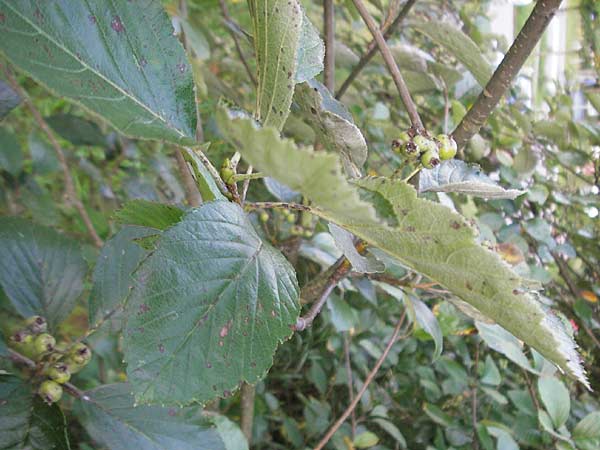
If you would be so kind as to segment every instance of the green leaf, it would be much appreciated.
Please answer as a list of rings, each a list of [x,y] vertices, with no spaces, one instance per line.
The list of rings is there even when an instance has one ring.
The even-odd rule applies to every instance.
[[[89,299],[89,324],[96,324],[108,313],[123,305],[133,285],[132,274],[147,253],[133,240],[156,234],[156,230],[133,226],[125,226],[109,240],[105,242],[96,263],[92,277],[93,284]]]
[[[5,170],[15,177],[18,176],[21,171],[23,164],[23,155],[19,144],[15,135],[3,127],[0,127],[0,170]]]
[[[375,446],[379,442],[379,438],[373,432],[366,431],[356,436],[353,443],[354,447],[360,449],[368,448]]]
[[[280,138],[278,132],[272,127],[265,127],[258,129],[253,121],[247,118],[230,116],[224,108],[220,108],[217,113],[217,120],[224,137],[234,145],[248,162],[256,167],[262,167],[271,176],[288,187],[309,197],[317,207],[326,207],[336,216],[348,221],[353,220],[366,223],[377,223],[374,208],[368,203],[360,199],[357,189],[349,184],[343,175],[337,155],[323,152],[314,152],[307,149],[298,149],[292,140]]]
[[[66,420],[60,408],[55,404],[51,406],[46,405],[36,393],[32,391],[31,384],[25,382],[14,376],[0,376],[0,448],[4,449],[59,450],[71,450],[68,440]]]
[[[217,432],[223,441],[225,450],[248,450],[248,444],[245,436],[237,425],[225,416],[221,415],[212,415],[207,417],[216,427]]]
[[[198,154],[196,150],[185,147],[184,149],[183,155],[186,161],[191,165],[202,200],[206,202],[216,200],[227,200],[220,191],[212,175]],[[208,149],[209,144],[204,144],[200,151]]]
[[[200,407],[174,408],[151,406],[134,406],[134,399],[129,385],[124,383],[101,386],[85,393],[85,397],[77,401],[76,406],[77,417],[94,441],[111,450],[129,450],[134,448],[141,450],[162,450],[167,449],[190,450],[227,450],[220,435],[207,419],[202,417]]]
[[[538,389],[543,403],[551,419],[555,429],[559,429],[565,423],[569,416],[570,408],[570,400],[569,391],[563,383],[555,377],[541,376],[538,380]]]
[[[260,171],[308,197],[315,206],[313,213],[340,226],[371,245],[378,247],[397,259],[404,265],[429,277],[530,345],[571,375],[588,386],[575,344],[561,320],[541,305],[532,293],[522,290],[523,280],[495,253],[475,242],[473,230],[462,217],[444,206],[418,197],[413,187],[400,181],[381,178],[368,178],[357,180],[351,185],[341,174],[340,161],[333,155],[296,147],[292,141],[280,138],[276,130],[271,127],[258,129],[252,121],[245,118],[231,118],[222,107],[217,113],[217,119],[224,136],[233,143],[246,159]],[[358,198],[357,187],[378,195],[391,205],[398,224],[393,227],[380,222],[374,215],[373,206]]]
[[[0,26],[0,51],[15,65],[57,94],[67,97],[99,115],[125,134],[135,137],[164,140],[181,143],[194,141],[196,122],[194,87],[191,69],[181,44],[173,34],[171,22],[158,0],[147,0],[142,7],[138,3],[125,0],[78,2],[63,0],[49,2],[0,0],[3,16]]]
[[[417,31],[427,36],[434,42],[447,50],[470,71],[481,86],[485,87],[492,74],[490,63],[486,60],[478,46],[465,34],[461,30],[446,22],[432,21],[417,23],[412,25]]]
[[[95,123],[78,116],[70,114],[56,114],[45,119],[52,129],[63,138],[76,146],[104,146],[106,143],[106,139],[99,126]]]
[[[500,373],[494,361],[490,355],[486,355],[485,364],[484,368],[483,373],[480,379],[481,383],[482,383],[494,386],[498,386],[502,382],[502,378]]]
[[[163,231],[172,226],[180,221],[184,213],[179,207],[145,200],[133,200],[128,202],[119,210],[114,213],[114,217],[119,223],[129,225],[135,225],[143,227],[153,228],[157,230]]]
[[[435,345],[435,351],[432,359],[434,361],[440,356],[443,349],[443,335],[436,317],[424,302],[413,296],[405,295],[404,298],[409,302],[412,307],[416,321],[424,331],[430,335],[434,341]]]
[[[302,20],[301,31],[296,54],[297,68],[294,78],[296,83],[301,83],[312,79],[318,75],[323,70],[324,66],[323,62],[325,53],[325,47],[323,41],[320,39],[318,31],[310,21],[304,10],[302,10]]]
[[[298,0],[283,2],[276,0],[249,0],[250,15],[253,21],[254,43],[258,69],[258,80],[256,117],[265,126],[272,126],[281,131],[289,113],[295,84],[313,78],[321,71],[324,48],[316,30],[306,16]]]
[[[573,430],[572,436],[579,449],[584,450],[593,450],[600,447],[600,411],[595,411],[590,413],[577,424]]]
[[[127,308],[128,316],[124,345],[129,379],[133,385],[137,400],[144,403],[157,402],[175,404],[186,404],[194,401],[205,402],[219,396],[226,397],[243,381],[254,383],[263,376],[272,364],[273,355],[278,344],[290,336],[299,312],[297,283],[294,270],[278,251],[260,239],[243,210],[237,205],[226,202],[211,202],[186,214],[181,222],[164,232],[155,252],[142,263],[135,275],[137,284],[131,293]]]
[[[54,173],[60,170],[60,166],[57,158],[54,152],[39,135],[34,132],[31,132],[28,137],[28,142],[29,150],[33,163],[33,169],[34,173],[43,175],[46,174]]]
[[[512,199],[526,192],[515,189],[505,189],[489,178],[486,174],[482,172],[480,167],[476,165],[470,165],[460,160],[453,159],[443,162],[433,169],[425,169],[421,170],[419,178],[419,192],[453,192],[481,197],[491,199]]]
[[[3,217],[0,221],[0,284],[15,308],[22,316],[27,317],[37,314],[46,318],[52,330],[70,313],[83,288],[83,279],[87,270],[87,266],[81,255],[79,243],[56,232],[52,229],[36,225],[19,218]]]
[[[362,134],[353,121],[352,117],[342,104],[336,100],[322,84],[315,80],[310,80],[296,87],[295,100],[299,106],[305,120],[309,123],[324,145],[328,150],[339,154],[347,174],[351,177],[360,176],[360,171],[366,160],[368,151],[366,142]]]
[[[21,98],[7,83],[0,79],[0,121],[6,116],[15,108],[21,103]]]
[[[500,352],[510,360],[525,369],[531,372],[536,373],[523,351],[523,344],[517,338],[500,326],[495,324],[486,324],[478,321],[475,323],[481,337],[488,346],[494,350]]]
[[[195,57],[201,60],[205,60],[210,58],[210,47],[208,42],[202,31],[198,29],[189,23],[189,21],[180,18],[179,21],[192,50],[193,50]]]
[[[361,255],[357,250],[354,243],[354,238],[352,234],[340,227],[330,222],[329,226],[329,230],[335,241],[335,244],[338,249],[343,252],[352,265],[353,270],[360,273],[373,273],[385,271],[385,265],[370,253],[365,256]]]

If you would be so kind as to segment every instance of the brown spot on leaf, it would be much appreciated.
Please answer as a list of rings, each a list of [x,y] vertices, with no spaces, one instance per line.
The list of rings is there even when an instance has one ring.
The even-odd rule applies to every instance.
[[[168,415],[172,417],[175,416],[176,416],[177,413],[175,409],[171,408],[168,411]]]
[[[88,19],[91,24],[95,25],[97,23],[97,19],[96,19],[95,15],[91,14],[89,16],[88,14]]]
[[[114,16],[112,20],[111,21],[111,28],[118,33],[120,33],[124,31],[124,27],[119,16]]]
[[[164,345],[162,343],[158,345],[158,349],[160,353],[164,353],[165,349]]]
[[[458,230],[461,226],[461,224],[459,222],[455,221],[453,221],[450,225],[452,229]]]

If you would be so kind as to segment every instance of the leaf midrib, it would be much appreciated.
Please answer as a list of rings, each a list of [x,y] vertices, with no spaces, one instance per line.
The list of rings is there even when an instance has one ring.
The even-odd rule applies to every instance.
[[[173,126],[162,116],[154,111],[147,105],[128,93],[100,72],[93,70],[86,62],[81,59],[78,59],[73,53],[35,24],[4,0],[0,0],[6,6],[14,12],[18,16],[27,23],[41,35],[43,36],[71,57],[89,71],[105,81],[123,95],[128,98],[148,112],[152,116],[160,120],[161,122],[170,127],[178,134],[182,137],[186,137],[185,133]]]

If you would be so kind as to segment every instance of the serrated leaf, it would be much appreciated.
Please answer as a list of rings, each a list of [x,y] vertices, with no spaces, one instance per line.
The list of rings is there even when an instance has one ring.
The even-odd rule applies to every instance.
[[[302,20],[301,31],[296,55],[297,67],[295,75],[295,83],[301,83],[314,78],[323,70],[324,66],[323,62],[325,53],[325,47],[323,42],[320,38],[318,30],[314,26],[309,19],[304,10],[302,12]]]
[[[200,193],[204,202],[219,200],[225,200],[225,198],[218,188],[214,179],[210,172],[195,150],[187,147],[183,149],[183,155],[186,161],[190,164]],[[210,144],[204,144],[199,151],[207,150]]]
[[[220,435],[207,419],[202,417],[200,407],[173,408],[154,406],[134,406],[134,398],[129,385],[125,383],[105,385],[85,392],[85,398],[79,399],[76,404],[77,417],[94,441],[111,450],[129,450],[134,448],[141,450],[162,450],[167,449],[190,450],[227,450]]]
[[[351,233],[332,223],[329,223],[329,230],[335,241],[336,247],[343,252],[352,265],[353,270],[360,273],[373,273],[385,271],[385,265],[370,253],[365,256],[361,255],[357,250],[354,243],[354,238]]]
[[[419,180],[419,192],[453,192],[486,198],[495,199],[512,199],[526,192],[514,189],[505,189],[489,178],[486,174],[482,172],[480,167],[476,165],[470,165],[460,160],[453,159],[444,162],[433,169],[425,169],[421,170]]]
[[[341,174],[340,163],[334,155],[297,148],[292,141],[280,138],[276,130],[271,127],[258,129],[251,120],[243,118],[231,118],[222,107],[217,113],[217,120],[226,139],[230,140],[248,161],[264,173],[300,192],[314,203],[313,213],[342,227],[370,245],[378,247],[397,259],[404,265],[429,277],[530,345],[569,374],[588,386],[575,343],[560,320],[550,311],[545,310],[532,293],[522,290],[524,281],[496,254],[476,243],[474,233],[463,217],[444,206],[418,197],[413,187],[400,181],[383,178],[367,178],[348,183]],[[392,226],[382,223],[375,217],[372,205],[359,199],[356,188],[375,193],[391,205],[398,225]]]
[[[67,433],[67,426],[65,418],[59,407],[55,404],[51,406],[46,405],[40,397],[32,391],[31,384],[13,376],[6,376],[0,375],[0,448],[4,449],[57,450],[70,450]]]
[[[434,21],[414,23],[413,27],[419,32],[424,34],[437,44],[443,47],[448,51],[470,71],[481,86],[485,87],[492,74],[490,63],[486,60],[481,51],[475,42],[461,30],[446,22]]]
[[[184,213],[179,207],[145,200],[133,200],[128,202],[120,209],[114,213],[114,218],[120,223],[126,225],[136,225],[142,227],[153,228],[157,230],[163,231],[180,221]]]
[[[19,218],[3,217],[0,221],[0,284],[18,313],[25,317],[37,314],[46,318],[52,330],[70,313],[83,288],[83,279],[87,270],[87,266],[80,252],[80,244],[76,241],[59,234],[50,228],[39,226]]]
[[[322,143],[327,149],[340,155],[346,173],[351,177],[360,177],[360,171],[366,160],[368,151],[366,142],[362,134],[353,122],[352,117],[342,104],[336,100],[322,84],[313,79],[297,86],[294,98],[298,104],[304,118],[311,126],[319,137]]]
[[[109,240],[105,242],[96,263],[92,277],[93,284],[89,299],[89,321],[92,325],[98,323],[105,315],[123,305],[133,285],[132,274],[142,260],[148,254],[133,240],[156,234],[156,230],[147,228],[132,226],[125,226]]]
[[[272,177],[290,188],[307,196],[318,206],[328,207],[330,211],[341,218],[366,223],[377,223],[374,208],[367,202],[360,200],[358,191],[348,183],[343,175],[337,155],[321,152],[317,153],[307,149],[298,149],[292,140],[280,138],[277,130],[272,127],[257,128],[254,122],[247,118],[230,116],[224,108],[217,110],[217,121],[223,134],[242,154],[247,161],[256,167],[264,167]]]
[[[21,148],[14,134],[3,127],[0,127],[0,171],[3,169],[15,177],[18,176],[21,171],[23,164],[23,156]]]
[[[298,65],[297,56],[302,29],[303,17],[303,12],[298,0],[283,2],[275,0],[260,1],[256,0],[249,0],[250,14],[252,18],[255,52],[257,60],[258,74],[256,117],[265,126],[274,126],[277,130],[281,130],[288,116],[293,95]]]
[[[21,99],[19,95],[4,81],[0,78],[0,120],[7,116],[11,110],[15,108],[21,103]]]
[[[145,403],[187,404],[194,401],[205,402],[218,396],[226,397],[243,381],[254,383],[263,376],[269,368],[277,345],[290,336],[299,312],[297,283],[294,270],[279,252],[259,238],[241,207],[228,202],[211,202],[191,211],[176,225],[164,232],[156,250],[141,265],[135,275],[136,282],[127,305],[128,320],[124,342],[128,376],[138,400]]]
[[[144,4],[123,0],[83,2],[64,0],[49,2],[0,0],[3,19],[0,23],[0,49],[12,63],[57,94],[77,102],[102,117],[123,133],[135,137],[164,140],[180,143],[194,142],[196,123],[194,88],[191,69],[181,44],[173,34],[173,27],[159,0],[146,0]]]
[[[541,376],[538,380],[538,388],[543,404],[551,419],[555,429],[559,429],[563,425],[564,425],[569,416],[570,410],[570,400],[569,391],[563,383],[555,377]]]

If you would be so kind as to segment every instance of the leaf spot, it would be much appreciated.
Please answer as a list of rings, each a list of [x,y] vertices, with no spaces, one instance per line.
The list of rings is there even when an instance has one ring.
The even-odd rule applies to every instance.
[[[111,28],[118,33],[120,33],[124,31],[124,27],[119,16],[114,16],[111,22]]]

